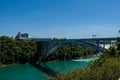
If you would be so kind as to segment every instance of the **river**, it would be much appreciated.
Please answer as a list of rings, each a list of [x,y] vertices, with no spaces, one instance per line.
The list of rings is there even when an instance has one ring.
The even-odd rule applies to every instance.
[[[0,67],[0,80],[46,80],[48,77],[53,76],[57,73],[57,72],[62,73],[70,72],[76,69],[77,68],[83,68],[87,67],[88,63],[91,61],[98,59],[99,58],[87,58],[85,59],[79,59],[75,60],[75,59],[67,61],[55,61],[43,63],[43,62],[39,65],[24,64],[12,65],[13,66]]]

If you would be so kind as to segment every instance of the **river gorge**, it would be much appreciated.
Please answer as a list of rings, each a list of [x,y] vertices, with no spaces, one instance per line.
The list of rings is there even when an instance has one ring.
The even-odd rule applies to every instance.
[[[54,76],[54,73],[65,73],[70,72],[78,68],[83,68],[87,67],[90,62],[91,61],[93,61],[99,58],[97,57],[93,58],[79,59],[75,59],[67,61],[57,61],[45,62],[41,62],[38,67],[32,66],[34,65],[26,64],[20,64],[8,66],[2,67],[0,67],[0,80],[47,80],[50,76]]]

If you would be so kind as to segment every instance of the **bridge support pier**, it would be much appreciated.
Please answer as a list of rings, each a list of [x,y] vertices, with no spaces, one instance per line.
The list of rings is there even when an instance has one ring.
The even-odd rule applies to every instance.
[[[46,55],[47,52],[48,47],[49,49],[49,42],[47,41],[37,41],[37,51],[40,53],[45,53]]]
[[[110,48],[112,46],[111,39],[109,45],[110,43]]]

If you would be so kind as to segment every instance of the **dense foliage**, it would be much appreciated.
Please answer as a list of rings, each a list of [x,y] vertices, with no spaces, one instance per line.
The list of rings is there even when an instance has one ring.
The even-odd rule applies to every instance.
[[[49,60],[57,60],[57,59],[61,60],[65,60],[77,58],[84,57],[90,57],[90,56],[95,54],[95,50],[91,48],[79,45],[80,44],[71,43],[67,43],[67,44],[62,46],[55,50],[54,51],[53,53],[48,56],[49,58]]]
[[[11,37],[2,36],[1,38],[0,36],[0,64],[7,64],[22,63],[35,62],[46,61],[61,60],[67,60],[73,58],[87,57],[94,54],[95,52],[96,51],[90,48],[88,48],[84,46],[78,45],[73,43],[69,43],[62,46],[55,50],[52,54],[48,55],[47,55],[44,53],[42,53],[38,52],[37,47],[37,46],[36,42],[24,40],[17,40]],[[66,40],[64,39],[58,39],[61,40]],[[55,39],[56,41],[56,38]]]
[[[36,43],[34,42],[28,41],[24,41],[16,40],[11,37],[12,38],[4,36],[2,37],[0,37],[0,64],[8,64],[21,63],[25,63],[29,62],[32,57],[33,57],[36,52]]]
[[[66,74],[59,75],[54,78],[50,78],[50,80],[118,80],[120,77],[120,37],[118,40],[118,47],[116,48],[117,47],[112,47],[105,51],[101,57],[97,60],[96,61],[91,63],[87,68],[83,69],[77,69],[74,71],[70,73]]]

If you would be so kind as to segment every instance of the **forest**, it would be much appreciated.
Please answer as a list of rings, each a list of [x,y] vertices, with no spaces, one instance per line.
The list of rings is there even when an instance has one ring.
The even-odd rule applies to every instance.
[[[17,40],[12,37],[11,37],[4,36],[0,37],[0,65],[18,64],[22,64],[32,62],[50,61],[61,60],[66,60],[78,58],[83,57],[89,57],[93,56],[96,51],[91,48],[76,44],[72,43],[69,43],[62,46],[55,50],[49,55],[46,55],[48,54],[38,52],[37,47],[37,43],[35,41],[21,40]]]
[[[29,62],[32,57],[33,57],[37,50],[36,45],[36,43],[35,42],[27,41],[15,40],[14,38],[10,37],[3,36],[1,37],[0,38],[0,64],[10,64],[19,63],[17,64],[21,63],[25,63]]]

